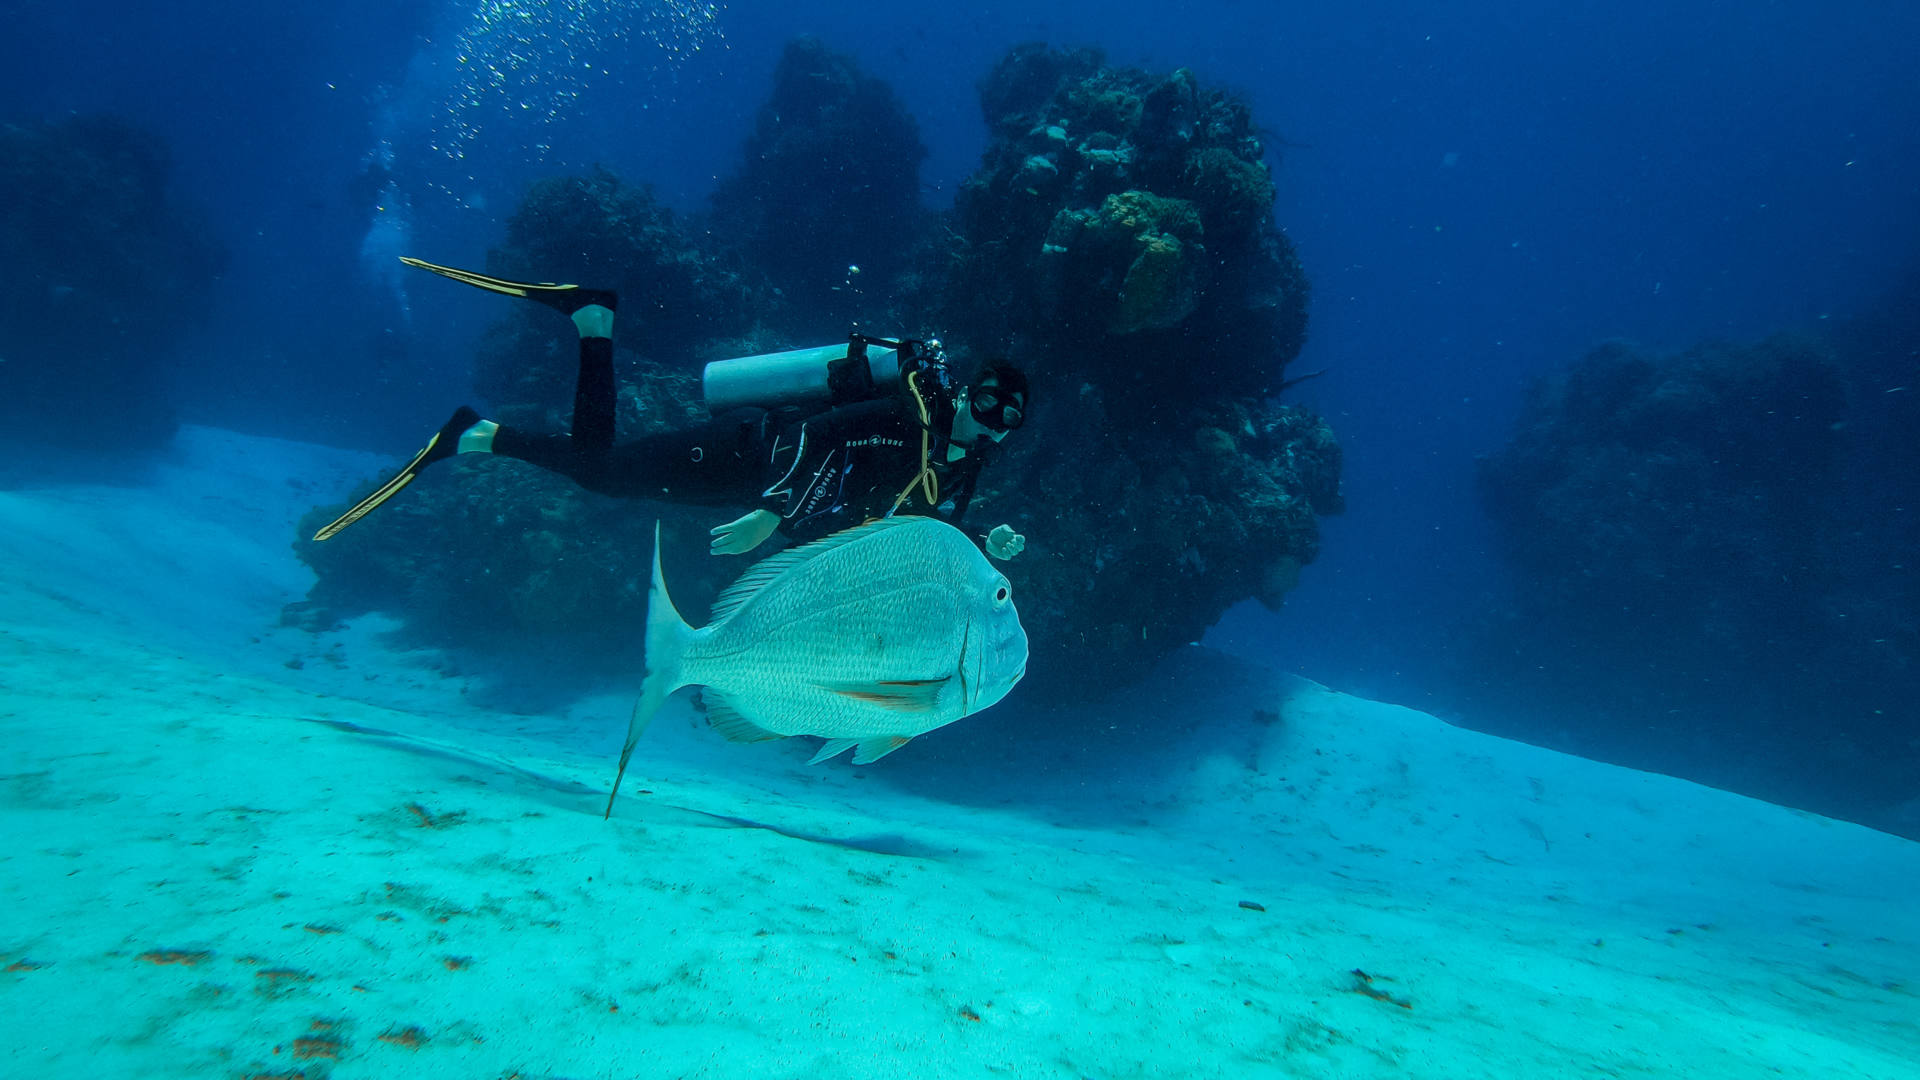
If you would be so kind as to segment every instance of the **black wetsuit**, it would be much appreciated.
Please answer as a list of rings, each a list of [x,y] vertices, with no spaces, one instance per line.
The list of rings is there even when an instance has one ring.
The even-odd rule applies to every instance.
[[[615,394],[609,338],[583,338],[572,434],[536,435],[501,426],[494,436],[493,451],[565,475],[587,489],[612,496],[650,498],[695,505],[760,507],[781,516],[779,530],[794,542],[805,542],[897,512],[935,516],[957,525],[971,500],[981,460],[975,451],[954,462],[947,462],[952,409],[948,386],[922,386],[927,405],[933,412],[926,459],[937,477],[937,499],[930,504],[920,480],[922,432],[917,405],[907,393],[892,393],[810,414],[794,408],[733,410],[695,427],[653,434],[614,444]],[[895,511],[896,499],[911,485],[911,490]]]

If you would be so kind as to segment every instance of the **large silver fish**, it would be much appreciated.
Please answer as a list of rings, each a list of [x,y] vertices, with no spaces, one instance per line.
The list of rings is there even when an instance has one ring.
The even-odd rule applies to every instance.
[[[805,734],[829,740],[811,761],[820,762],[854,747],[856,764],[877,760],[919,735],[999,702],[1025,673],[1029,644],[1011,597],[1010,585],[963,532],[934,518],[911,516],[878,520],[772,556],[752,567],[716,601],[710,626],[695,630],[675,611],[662,575],[657,531],[648,617],[645,676],[620,759],[615,794],[636,743],[661,706],[680,688],[700,685],[710,722],[727,740],[748,742]]]

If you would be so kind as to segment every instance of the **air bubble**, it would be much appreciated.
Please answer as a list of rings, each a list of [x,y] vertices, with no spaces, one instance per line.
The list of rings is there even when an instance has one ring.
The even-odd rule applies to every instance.
[[[561,120],[593,84],[613,70],[606,58],[633,43],[652,46],[664,54],[669,70],[708,42],[722,39],[719,20],[724,4],[673,0],[639,4],[629,0],[477,0],[466,25],[454,35],[455,84],[446,103],[447,119],[432,132],[431,143],[456,162],[464,158],[467,149],[481,138],[489,119],[534,116],[542,126]]]

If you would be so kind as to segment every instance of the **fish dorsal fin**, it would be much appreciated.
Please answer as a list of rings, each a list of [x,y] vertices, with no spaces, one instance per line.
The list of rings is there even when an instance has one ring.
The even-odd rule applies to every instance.
[[[779,734],[765,729],[742,716],[725,697],[710,687],[702,687],[701,700],[706,710],[710,726],[729,742],[756,742],[784,738]]]
[[[815,682],[821,689],[852,699],[872,703],[887,709],[904,712],[931,712],[937,707],[940,695],[952,680],[953,675],[933,678],[900,680],[878,680],[851,682]]]
[[[713,605],[709,624],[717,624],[733,614],[771,581],[796,566],[809,561],[827,552],[886,529],[906,526],[915,522],[913,517],[877,519],[814,541],[778,552],[756,563],[723,591]]]

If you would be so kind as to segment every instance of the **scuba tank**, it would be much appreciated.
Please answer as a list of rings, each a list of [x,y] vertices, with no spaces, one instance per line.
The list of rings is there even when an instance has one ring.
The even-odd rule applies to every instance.
[[[902,376],[902,352],[907,371],[931,363],[940,365],[939,343],[875,338],[855,333],[844,343],[714,361],[705,366],[702,379],[705,404],[712,415],[743,407],[770,409],[786,406],[833,407],[897,392]]]

